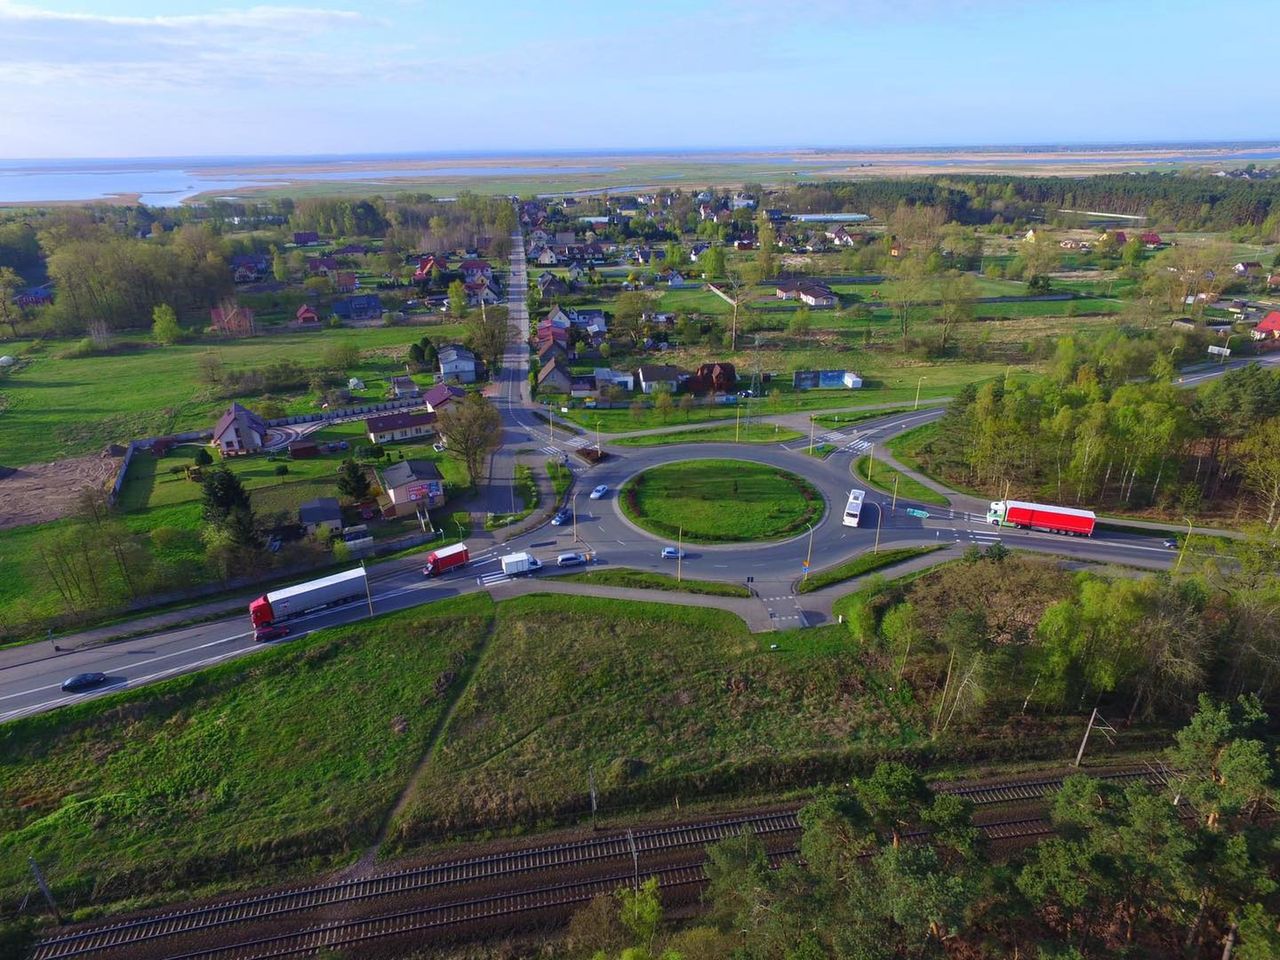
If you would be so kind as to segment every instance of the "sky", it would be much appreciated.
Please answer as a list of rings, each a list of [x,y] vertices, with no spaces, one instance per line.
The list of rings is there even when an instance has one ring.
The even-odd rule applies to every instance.
[[[1280,134],[1260,79],[1272,57],[1274,9],[1270,0],[832,0],[647,0],[643,3],[507,0],[304,0],[283,4],[214,0],[0,0],[0,158],[284,155],[782,147],[843,147],[1269,139]]]

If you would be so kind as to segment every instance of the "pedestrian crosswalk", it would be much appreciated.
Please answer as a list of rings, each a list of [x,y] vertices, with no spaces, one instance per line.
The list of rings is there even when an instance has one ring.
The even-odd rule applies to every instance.
[[[579,449],[590,444],[591,441],[586,436],[575,436],[566,441],[566,445],[572,449]]]
[[[864,452],[872,447],[872,442],[865,439],[855,439],[842,448],[845,452],[851,452],[856,454]]]
[[[493,586],[510,581],[511,577],[500,571],[481,575],[476,578],[479,585],[486,587]]]

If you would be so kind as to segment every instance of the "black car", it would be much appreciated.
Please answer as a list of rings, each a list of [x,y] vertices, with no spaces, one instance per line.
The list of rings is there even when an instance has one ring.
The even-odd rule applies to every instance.
[[[98,686],[107,681],[107,674],[100,672],[87,672],[72,676],[64,681],[61,685],[62,691],[75,692],[91,689]]]
[[[289,635],[290,631],[288,627],[280,625],[268,625],[255,629],[254,638],[255,642],[265,642],[281,638]]]

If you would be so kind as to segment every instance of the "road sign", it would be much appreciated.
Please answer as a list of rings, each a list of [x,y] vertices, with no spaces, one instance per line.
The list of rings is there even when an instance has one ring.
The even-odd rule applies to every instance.
[[[921,519],[927,519],[930,515],[927,511],[913,508],[906,508],[905,512],[910,516]]]
[[[806,561],[802,561],[802,568],[805,572],[809,569],[810,565],[809,560],[804,560]]]
[[[1209,345],[1207,349],[1208,353],[1215,355],[1226,357],[1230,356],[1231,352],[1230,348],[1213,345]]]

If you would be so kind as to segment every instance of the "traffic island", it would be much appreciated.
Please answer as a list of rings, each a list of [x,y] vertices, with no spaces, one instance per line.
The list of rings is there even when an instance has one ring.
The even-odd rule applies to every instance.
[[[765,464],[738,460],[710,459],[683,461],[652,468],[633,477],[620,488],[619,504],[626,517],[640,528],[675,541],[712,544],[778,540],[800,533],[820,519],[826,506],[823,497],[812,485],[798,475]]]

